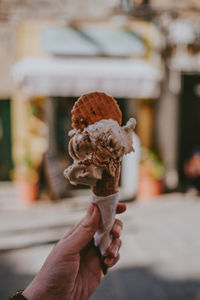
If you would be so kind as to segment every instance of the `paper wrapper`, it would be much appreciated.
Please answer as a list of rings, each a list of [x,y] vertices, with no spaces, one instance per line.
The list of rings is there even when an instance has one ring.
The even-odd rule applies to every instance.
[[[113,226],[115,219],[116,211],[119,198],[119,194],[117,191],[117,193],[107,196],[103,197],[101,196],[97,196],[93,194],[92,197],[91,202],[96,204],[98,207],[100,212],[101,218],[101,222],[98,230],[95,234],[94,236],[95,246],[99,247],[99,249],[102,255],[105,255],[107,249],[110,245],[112,241],[111,230]]]

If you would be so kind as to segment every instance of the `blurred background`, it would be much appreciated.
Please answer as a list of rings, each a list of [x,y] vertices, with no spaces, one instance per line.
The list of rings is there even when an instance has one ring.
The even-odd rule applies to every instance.
[[[123,159],[120,183],[120,200],[127,202],[128,210],[122,218],[124,222],[123,244],[120,262],[104,279],[101,285],[91,299],[125,299],[129,300],[200,299],[200,244],[198,233],[200,222],[200,66],[200,2],[196,0],[100,0],[54,0],[0,0],[0,187],[0,298],[4,299],[14,291],[25,288],[40,268],[54,243],[83,216],[89,201],[90,190],[82,186],[72,187],[63,176],[63,172],[72,162],[68,154],[68,132],[71,128],[71,110],[79,95],[93,91],[103,91],[115,97],[123,113],[123,125],[131,116],[138,120],[133,140],[136,151]]]

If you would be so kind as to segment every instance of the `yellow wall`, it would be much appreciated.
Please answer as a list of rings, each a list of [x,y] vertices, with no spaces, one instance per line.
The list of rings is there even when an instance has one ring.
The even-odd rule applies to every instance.
[[[17,28],[16,35],[16,60],[18,60],[24,57],[25,56],[47,56],[47,53],[42,49],[41,38],[41,34],[43,29],[49,25],[53,24],[54,22],[55,21],[47,20],[25,20],[21,22],[20,22]]]
[[[15,90],[12,97],[11,108],[12,132],[12,146],[13,160],[15,165],[20,164],[24,157],[28,153],[34,161],[35,157],[30,150],[32,146],[28,147],[33,141],[30,137],[30,132],[33,125],[32,119],[28,113],[29,107],[28,96],[19,90]],[[18,24],[16,32],[15,42],[16,50],[15,55],[16,61],[26,56],[47,56],[47,55],[42,48],[41,41],[41,33],[44,28],[49,25],[53,23],[53,21],[33,20],[24,20]],[[45,100],[43,97],[43,105],[45,104]],[[40,132],[38,133],[38,138],[40,138]],[[41,136],[45,136],[42,132]]]
[[[153,120],[154,112],[152,99],[148,99],[144,100],[139,100],[138,114],[137,119],[138,117],[138,134],[140,138],[142,146],[146,147],[147,148],[151,148],[152,144],[152,138]]]

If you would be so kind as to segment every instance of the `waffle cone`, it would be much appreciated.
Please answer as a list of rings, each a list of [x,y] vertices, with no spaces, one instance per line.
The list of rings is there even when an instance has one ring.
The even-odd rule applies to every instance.
[[[112,176],[105,170],[102,175],[102,179],[97,181],[95,186],[92,186],[93,193],[98,196],[108,196],[118,192],[119,178],[120,176],[121,162],[118,162],[117,165],[115,173],[115,176]]]
[[[120,109],[115,99],[112,97],[102,92],[95,92],[83,95],[76,101],[73,107],[72,112],[72,127],[75,129],[83,129],[89,125],[94,123],[103,119],[112,119],[117,121],[121,125],[122,118],[122,114]]]

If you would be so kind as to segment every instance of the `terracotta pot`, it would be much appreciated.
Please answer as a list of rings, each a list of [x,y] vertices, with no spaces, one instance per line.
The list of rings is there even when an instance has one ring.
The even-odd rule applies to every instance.
[[[153,197],[161,194],[162,192],[162,181],[154,179],[154,178],[146,176],[145,177],[141,176],[143,177],[139,178],[139,182],[138,186],[137,197],[139,199],[149,199]]]
[[[19,194],[20,200],[25,204],[30,204],[34,203],[37,199],[38,186],[37,183],[30,182],[26,181],[18,181],[17,183],[17,187]]]

